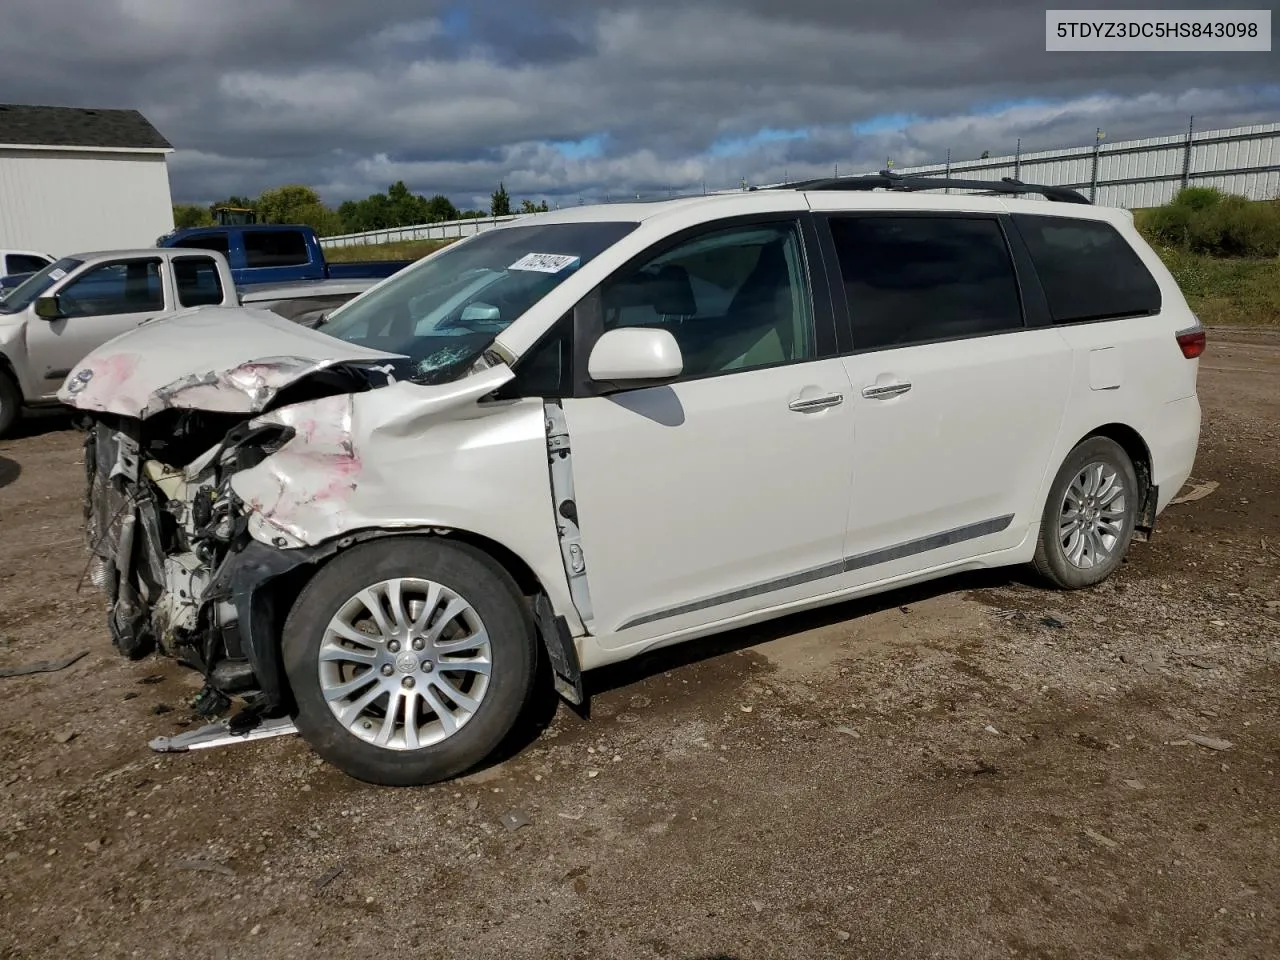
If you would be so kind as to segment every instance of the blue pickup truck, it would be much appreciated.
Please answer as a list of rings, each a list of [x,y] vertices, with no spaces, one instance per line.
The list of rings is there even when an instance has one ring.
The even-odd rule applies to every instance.
[[[212,250],[223,254],[229,262],[236,285],[242,289],[253,285],[325,280],[350,280],[388,277],[414,261],[373,261],[333,264],[328,263],[315,232],[306,225],[234,225],[181,229],[170,232],[157,240],[156,246]]]

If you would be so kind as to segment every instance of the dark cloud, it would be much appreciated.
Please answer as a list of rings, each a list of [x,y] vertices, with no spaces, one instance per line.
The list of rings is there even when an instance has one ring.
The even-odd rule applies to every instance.
[[[899,165],[940,160],[950,147],[958,158],[1010,152],[1020,136],[1026,151],[1089,141],[1101,125],[1113,140],[1178,132],[1193,112],[1201,129],[1280,118],[1280,80],[1272,54],[1049,54],[1044,51],[1044,9],[1009,0],[924,0],[909,4],[854,4],[821,0],[524,0],[219,0],[9,0],[0,46],[0,91],[17,102],[138,107],[179,147],[170,165],[176,198],[204,200],[287,182],[312,182],[332,201],[363,195],[401,177],[419,192],[447,192],[460,204],[481,203],[500,177],[517,196],[590,197],[732,186],[743,176],[755,182],[877,167],[890,155]],[[551,142],[601,142],[603,151],[556,149]],[[761,130],[806,132],[789,140],[758,136]],[[1127,0],[1128,7],[1164,5]]]

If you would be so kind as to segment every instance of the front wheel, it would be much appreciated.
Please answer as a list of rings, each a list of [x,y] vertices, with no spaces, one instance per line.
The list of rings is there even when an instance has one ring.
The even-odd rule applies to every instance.
[[[286,622],[282,640],[284,665],[297,707],[295,721],[302,736],[319,755],[356,779],[384,785],[405,786],[431,783],[457,775],[479,764],[500,745],[520,716],[533,689],[536,660],[535,632],[531,617],[512,578],[488,556],[466,545],[435,539],[392,537],[351,548],[321,569],[299,596]]]
[[[1118,568],[1128,550],[1135,529],[1140,493],[1135,468],[1122,446],[1105,437],[1091,437],[1077,446],[1066,459],[1051,487],[1042,520],[1034,561],[1036,572],[1056,586],[1070,590],[1086,588],[1102,582]]]
[[[22,395],[14,379],[0,366],[0,438],[5,438],[22,417]]]

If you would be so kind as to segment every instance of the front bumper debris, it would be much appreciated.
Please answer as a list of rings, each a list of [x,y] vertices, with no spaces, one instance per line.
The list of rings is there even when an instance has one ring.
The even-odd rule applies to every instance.
[[[297,730],[292,720],[288,717],[261,720],[255,717],[256,724],[243,729],[244,724],[237,722],[239,717],[208,725],[170,737],[157,737],[150,741],[149,746],[155,752],[172,753],[206,749],[238,743],[296,734]]]

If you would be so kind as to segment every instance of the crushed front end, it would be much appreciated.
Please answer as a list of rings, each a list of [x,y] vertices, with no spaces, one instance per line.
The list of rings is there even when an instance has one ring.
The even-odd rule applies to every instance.
[[[246,533],[246,511],[230,487],[229,477],[262,461],[291,439],[290,427],[240,423],[227,430],[222,440],[208,448],[208,437],[227,427],[225,415],[184,412],[143,422],[132,418],[96,417],[90,420],[85,441],[86,498],[85,505],[86,534],[90,553],[87,578],[107,594],[109,634],[120,652],[135,660],[158,650],[202,671],[208,685],[198,705],[207,714],[221,711],[230,697],[243,697],[250,705],[270,709],[281,702],[276,663],[262,663],[263,651],[254,648],[241,627],[242,616],[262,616],[253,602],[253,586],[308,559],[304,554],[282,554],[252,540]]]

